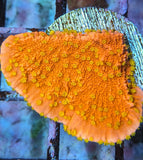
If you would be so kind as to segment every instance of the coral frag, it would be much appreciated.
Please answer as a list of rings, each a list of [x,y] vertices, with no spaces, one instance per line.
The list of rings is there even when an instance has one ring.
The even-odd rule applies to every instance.
[[[124,42],[124,35],[116,31],[95,31],[86,29],[84,34],[66,30],[63,32],[57,32],[51,31],[49,36],[43,32],[24,33],[13,36],[9,36],[2,45],[1,50],[1,63],[2,71],[10,85],[27,100],[30,105],[42,116],[47,117],[64,124],[64,129],[70,134],[77,137],[79,140],[92,141],[107,144],[121,143],[125,138],[129,139],[131,134],[134,134],[135,130],[139,127],[142,113],[141,90],[136,86],[134,77],[135,63],[131,58],[131,54],[127,51],[127,47]]]

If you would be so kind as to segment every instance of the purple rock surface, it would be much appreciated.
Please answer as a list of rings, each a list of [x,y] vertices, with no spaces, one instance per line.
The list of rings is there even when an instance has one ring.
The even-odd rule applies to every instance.
[[[108,6],[109,4],[108,9],[109,9],[122,15],[124,15],[127,11],[128,6],[127,5],[127,0],[107,0]]]
[[[143,1],[141,0],[128,0],[128,19],[134,23],[137,27],[143,36]]]
[[[0,101],[0,158],[29,158],[41,158],[46,159],[47,153],[48,133],[48,119],[44,119],[41,117],[35,112],[31,110],[31,108],[26,105],[26,102],[11,101],[7,102],[3,101]]]

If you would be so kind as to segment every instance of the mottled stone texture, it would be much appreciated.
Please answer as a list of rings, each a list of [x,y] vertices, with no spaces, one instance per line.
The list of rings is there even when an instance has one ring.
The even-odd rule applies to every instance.
[[[118,13],[122,15],[124,15],[127,11],[127,0],[106,0],[109,6],[108,5],[108,9],[109,9]]]
[[[73,159],[78,160],[114,160],[115,154],[115,148],[114,146],[110,146],[98,145],[97,143],[91,142],[86,143],[83,141],[78,141],[76,137],[72,137],[72,136],[67,134],[63,129],[62,125],[61,124],[60,137],[60,153],[59,157],[60,159],[73,160]]]
[[[140,143],[135,143],[135,144],[131,142],[126,142],[125,145],[124,152],[124,156],[125,160],[143,160],[143,143],[139,142]]]
[[[27,159],[34,158],[41,158],[46,159],[47,153],[48,132],[48,119],[39,116],[35,111],[31,110],[31,108],[27,106],[25,102],[11,101],[10,102],[0,101],[0,158],[4,158],[8,159],[9,158],[23,158]]]
[[[143,36],[143,0],[128,0],[128,16],[129,20],[133,22],[138,28],[139,30],[142,34]]]
[[[140,129],[136,131],[135,137],[134,135],[130,140],[131,141],[125,141],[124,146],[124,156],[125,160],[143,160],[143,122],[140,126]]]
[[[49,26],[54,20],[55,12],[55,0],[7,0],[6,13],[6,26],[11,27],[18,27],[35,28],[40,28]]]

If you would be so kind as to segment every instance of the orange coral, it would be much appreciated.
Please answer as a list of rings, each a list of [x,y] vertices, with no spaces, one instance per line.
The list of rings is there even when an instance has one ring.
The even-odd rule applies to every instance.
[[[113,143],[117,142],[119,143],[133,133],[139,126],[142,112],[141,97],[139,93],[139,89],[135,87],[133,73],[135,65],[133,60],[128,61],[128,54],[124,40],[123,33],[108,31],[99,32],[101,31],[93,32],[87,30],[85,34],[73,32],[51,32],[52,35],[48,36],[43,32],[37,32],[20,34],[13,36],[9,36],[2,45],[1,50],[1,64],[2,70],[5,76],[15,90],[26,98],[27,100],[37,112],[44,116],[64,124],[64,129],[70,134],[86,140],[102,143]],[[127,77],[129,77],[130,81],[129,83]]]

